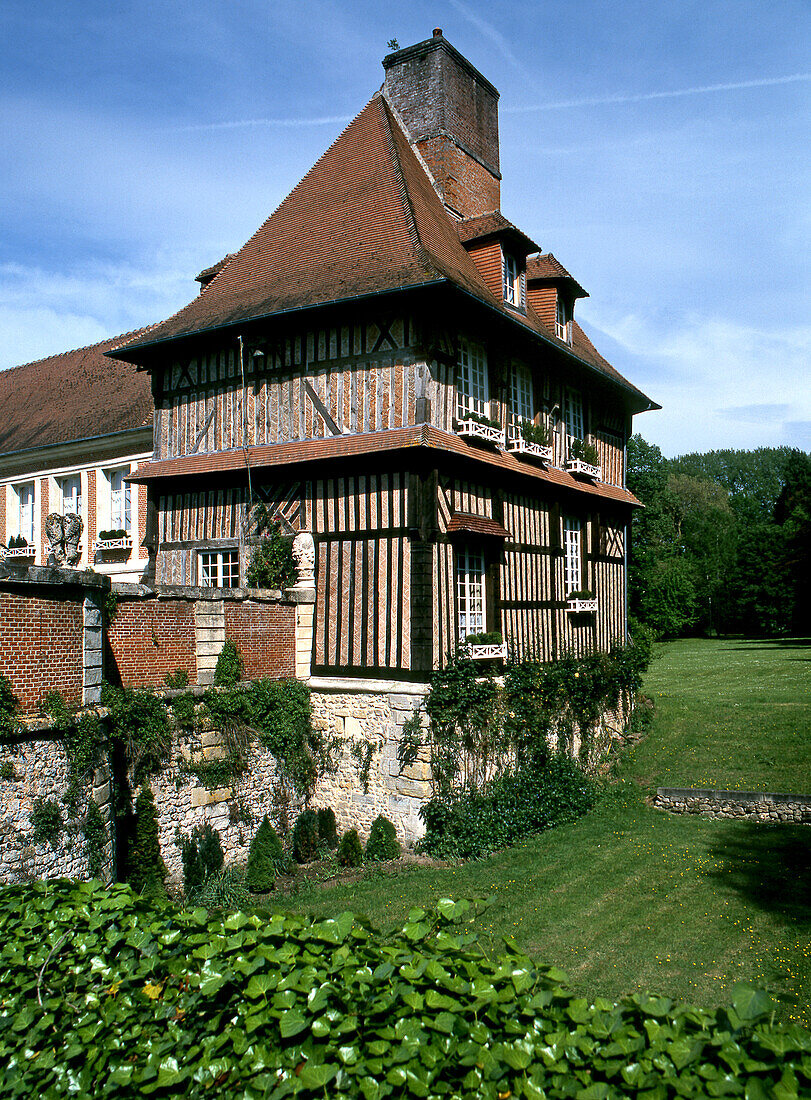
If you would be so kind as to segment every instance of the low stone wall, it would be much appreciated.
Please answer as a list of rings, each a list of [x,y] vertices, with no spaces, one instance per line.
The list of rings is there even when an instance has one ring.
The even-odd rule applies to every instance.
[[[658,788],[653,804],[658,808],[672,813],[687,814],[699,814],[713,818],[743,819],[761,822],[811,824],[811,796],[807,796],[787,793],[730,791],[686,788]]]
[[[67,876],[79,879],[88,879],[88,860],[82,827],[90,797],[94,799],[100,808],[107,835],[103,858],[103,876],[107,881],[113,877],[113,855],[111,821],[112,804],[109,766],[105,764],[96,770],[91,781],[81,793],[75,816],[70,816],[62,800],[68,788],[67,758],[61,742],[46,721],[29,721],[20,735],[0,743],[0,884]],[[57,844],[53,846],[48,842],[34,843],[31,817],[36,799],[52,799],[59,803],[65,825]]]

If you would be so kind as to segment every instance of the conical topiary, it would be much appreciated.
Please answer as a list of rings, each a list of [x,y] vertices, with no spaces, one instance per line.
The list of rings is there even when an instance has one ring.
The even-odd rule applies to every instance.
[[[338,840],[336,820],[334,812],[330,807],[317,809],[318,827],[318,835],[320,843],[331,849],[337,848]]]
[[[293,828],[292,839],[293,858],[299,863],[306,863],[316,858],[318,849],[318,819],[316,813],[312,810],[304,810],[297,818]]]
[[[159,839],[157,813],[153,793],[148,785],[143,785],[136,801],[134,840],[130,854],[128,880],[134,889],[149,896],[154,896],[163,892],[163,885],[168,872],[161,854]]]
[[[265,815],[250,844],[245,885],[254,893],[265,893],[274,889],[277,866],[284,858],[281,842],[267,815]]]
[[[363,847],[356,829],[351,829],[344,834],[338,846],[336,857],[339,864],[346,867],[357,867],[362,865],[363,861]]]
[[[379,861],[397,859],[401,856],[401,847],[396,835],[395,826],[385,816],[379,815],[372,824],[364,858],[368,861]]]

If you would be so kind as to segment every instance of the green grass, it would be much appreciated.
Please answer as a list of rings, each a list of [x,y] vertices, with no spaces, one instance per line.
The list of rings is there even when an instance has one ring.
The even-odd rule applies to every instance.
[[[443,896],[494,897],[494,903],[477,920],[483,944],[496,948],[503,936],[513,936],[522,950],[568,971],[574,987],[585,995],[615,996],[648,989],[707,1005],[729,1002],[732,984],[748,980],[784,998],[778,1012],[784,1019],[811,1022],[811,827],[773,826],[667,815],[648,807],[645,798],[656,784],[802,790],[808,786],[801,760],[809,755],[808,665],[811,649],[787,645],[714,641],[669,643],[651,670],[646,687],[661,708],[648,738],[622,760],[618,780],[596,812],[570,825],[542,834],[490,858],[453,868],[422,867],[399,873],[375,872],[351,886],[312,887],[284,901],[284,908],[326,915],[348,907],[383,928],[402,920],[410,907]]]

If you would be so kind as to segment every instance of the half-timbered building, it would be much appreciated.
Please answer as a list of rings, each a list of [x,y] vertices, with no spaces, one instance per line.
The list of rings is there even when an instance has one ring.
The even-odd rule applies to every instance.
[[[153,519],[149,526],[156,584],[243,585],[253,538],[252,503],[266,501],[292,531],[311,532],[316,548],[312,670],[314,674],[423,681],[465,637],[489,634],[478,653],[540,657],[603,648],[626,635],[626,538],[634,498],[625,486],[625,448],[634,414],[656,406],[598,353],[574,317],[575,304],[586,292],[561,264],[501,214],[497,90],[435,30],[433,38],[385,57],[385,84],[244,247],[199,276],[201,292],[174,316],[107,353],[150,372],[155,409],[153,454],[133,479],[147,487]]]

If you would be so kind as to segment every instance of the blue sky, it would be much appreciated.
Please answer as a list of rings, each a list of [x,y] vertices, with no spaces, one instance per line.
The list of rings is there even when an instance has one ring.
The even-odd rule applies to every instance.
[[[811,78],[809,7],[805,0],[680,0],[673,2],[512,0],[504,5],[473,0],[397,3],[361,0],[142,0],[4,1],[0,7],[0,34],[6,44],[0,106],[5,153],[0,164],[0,367],[7,367],[161,320],[195,295],[194,274],[244,243],[380,85],[389,38],[404,46],[428,37],[435,26],[500,89],[502,211],[564,264],[590,293],[577,314],[603,355],[665,408],[637,418],[636,428],[669,455],[714,448],[787,444],[811,449],[808,157]]]

